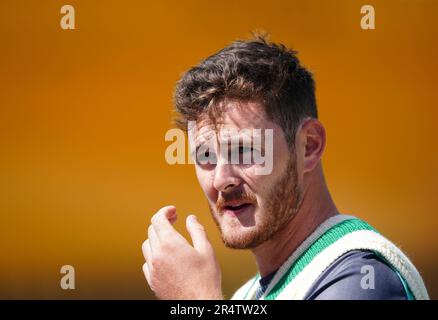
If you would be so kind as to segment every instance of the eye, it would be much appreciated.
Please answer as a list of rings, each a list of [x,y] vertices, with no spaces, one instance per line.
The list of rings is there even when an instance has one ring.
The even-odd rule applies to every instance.
[[[198,165],[202,165],[203,166],[216,163],[216,155],[208,150],[204,150],[206,151],[201,151],[197,153],[196,161]]]
[[[242,154],[248,152],[252,152],[253,150],[253,148],[252,147],[248,147],[240,146],[239,149],[239,154]]]

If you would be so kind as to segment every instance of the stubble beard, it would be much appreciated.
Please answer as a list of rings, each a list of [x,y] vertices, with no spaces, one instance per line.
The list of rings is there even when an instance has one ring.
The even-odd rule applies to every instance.
[[[227,247],[235,249],[250,249],[255,248],[273,237],[281,231],[296,215],[300,206],[302,198],[302,192],[298,183],[297,167],[295,157],[291,156],[284,172],[280,177],[277,182],[273,183],[273,187],[270,193],[266,196],[264,208],[260,213],[256,220],[256,225],[249,227],[240,234],[228,234],[221,225],[214,208],[210,207],[210,211],[215,223],[219,229],[221,234],[222,240]],[[239,223],[237,218],[235,223]]]

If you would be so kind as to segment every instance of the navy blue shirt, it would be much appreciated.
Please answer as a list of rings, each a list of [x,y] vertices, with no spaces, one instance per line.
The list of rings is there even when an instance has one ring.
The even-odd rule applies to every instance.
[[[394,270],[381,258],[376,253],[366,250],[353,250],[346,253],[333,262],[317,279],[309,290],[304,299],[307,300],[408,300],[407,291],[398,273]],[[275,271],[259,280],[260,286],[256,294],[256,299],[260,298],[277,272]],[[370,276],[374,276],[372,282],[363,279]],[[372,274],[366,271],[372,269]]]

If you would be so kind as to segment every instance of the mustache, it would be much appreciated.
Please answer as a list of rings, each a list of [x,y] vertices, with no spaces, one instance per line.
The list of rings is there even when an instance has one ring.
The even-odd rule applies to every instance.
[[[240,200],[249,203],[253,203],[253,204],[257,202],[255,195],[253,193],[245,191],[246,190],[236,190],[231,192],[225,193],[220,193],[219,197],[216,203],[216,208],[219,212],[228,202]]]

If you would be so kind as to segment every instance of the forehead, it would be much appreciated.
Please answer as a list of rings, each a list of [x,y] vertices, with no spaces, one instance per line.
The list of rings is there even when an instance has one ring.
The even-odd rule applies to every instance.
[[[243,101],[230,100],[222,102],[217,108],[218,110],[218,117],[213,120],[207,115],[202,116],[196,123],[198,135],[203,135],[225,129],[234,129],[238,130],[247,129],[273,129],[278,127],[269,119],[262,104],[256,101]]]

